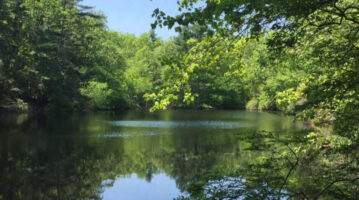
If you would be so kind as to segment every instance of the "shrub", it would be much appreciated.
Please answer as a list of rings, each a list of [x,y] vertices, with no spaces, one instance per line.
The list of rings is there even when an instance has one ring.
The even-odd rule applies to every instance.
[[[100,109],[105,109],[109,108],[109,99],[111,96],[113,92],[111,89],[108,89],[107,83],[103,83],[94,81],[90,81],[86,87],[80,89],[81,94],[89,98],[94,107]]]

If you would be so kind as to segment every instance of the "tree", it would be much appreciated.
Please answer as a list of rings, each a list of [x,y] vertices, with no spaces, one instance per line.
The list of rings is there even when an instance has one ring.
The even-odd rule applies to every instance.
[[[167,26],[171,28],[177,24],[186,26],[190,24],[209,25],[219,31],[225,33],[237,33],[248,32],[251,34],[259,34],[264,30],[272,29],[273,30],[283,29],[287,30],[291,30],[299,28],[303,19],[308,19],[311,15],[317,11],[331,6],[335,6],[339,0],[313,0],[297,1],[277,0],[273,1],[251,0],[241,0],[237,1],[225,0],[211,0],[203,1],[205,6],[195,6],[200,1],[196,0],[184,0],[179,2],[179,10],[183,12],[176,16],[168,16],[157,8],[152,15],[157,19],[152,26]]]
[[[8,101],[15,101],[19,99],[31,105],[31,107],[42,109],[48,106],[66,108],[76,107],[79,103],[80,95],[78,90],[81,78],[81,72],[89,64],[87,59],[88,47],[93,39],[93,31],[99,28],[104,28],[103,17],[92,13],[89,8],[79,5],[78,1],[72,0],[58,0],[49,2],[45,1],[26,0],[22,1],[11,0],[6,2],[1,2],[0,13],[6,18],[2,22],[1,37],[0,42],[3,43],[0,54],[3,65],[3,73],[7,80],[1,80],[1,86],[4,91],[2,99],[8,99]]]

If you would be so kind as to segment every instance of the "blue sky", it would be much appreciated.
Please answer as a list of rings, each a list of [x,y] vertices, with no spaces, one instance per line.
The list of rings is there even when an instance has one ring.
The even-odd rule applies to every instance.
[[[154,9],[159,8],[167,13],[171,15],[175,15],[179,13],[178,11],[177,0],[152,0],[154,1],[146,0],[84,0],[81,4],[85,5],[94,6],[96,10],[101,10],[107,17],[107,24],[110,30],[114,30],[123,33],[132,33],[138,36],[145,32],[149,32],[151,28],[150,24],[155,20],[151,16]],[[158,36],[164,39],[167,39],[171,36],[177,35],[174,30],[168,30],[167,28],[159,29],[157,27],[156,32]]]

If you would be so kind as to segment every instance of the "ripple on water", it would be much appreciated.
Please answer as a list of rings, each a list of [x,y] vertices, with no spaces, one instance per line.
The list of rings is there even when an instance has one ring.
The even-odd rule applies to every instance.
[[[132,133],[120,132],[107,133],[99,134],[95,135],[96,138],[126,138],[142,136],[152,136],[160,134],[157,132],[151,131],[147,131],[149,132]]]
[[[248,127],[253,127],[256,125],[251,123],[246,123],[222,121],[109,121],[108,123],[114,126],[129,127],[136,127],[157,128],[169,128],[173,127],[192,128],[211,128],[226,129],[230,129]]]

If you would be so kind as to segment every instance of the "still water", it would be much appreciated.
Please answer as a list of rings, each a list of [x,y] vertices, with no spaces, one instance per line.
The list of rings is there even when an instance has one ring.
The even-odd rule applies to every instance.
[[[164,200],[190,196],[212,199],[242,199],[255,196],[259,199],[273,199],[275,194],[280,194],[280,199],[288,199],[297,188],[292,182],[300,177],[308,177],[308,174],[293,174],[284,185],[282,180],[291,167],[282,161],[271,159],[274,150],[280,153],[286,151],[294,140],[297,145],[308,131],[305,124],[297,122],[291,117],[275,114],[238,111],[187,111],[164,111],[152,113],[138,111],[83,114],[70,115],[55,113],[44,116],[34,116],[7,114],[0,115],[1,122],[0,133],[0,199],[100,199],[109,200],[122,199],[126,200],[147,199]],[[296,184],[302,184],[299,180]]]

